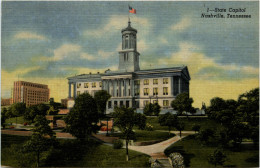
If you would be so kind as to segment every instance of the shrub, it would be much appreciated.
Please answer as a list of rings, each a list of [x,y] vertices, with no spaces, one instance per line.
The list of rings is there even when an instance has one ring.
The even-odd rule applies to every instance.
[[[113,144],[113,148],[116,149],[121,149],[123,146],[123,144],[121,140],[117,139],[118,140],[114,140]]]
[[[147,122],[145,129],[145,130],[149,131],[153,131],[154,130],[152,125],[148,123]]]
[[[185,166],[184,165],[184,161],[183,156],[179,153],[171,153],[169,156],[169,157],[171,161],[171,165],[175,168],[184,168]]]

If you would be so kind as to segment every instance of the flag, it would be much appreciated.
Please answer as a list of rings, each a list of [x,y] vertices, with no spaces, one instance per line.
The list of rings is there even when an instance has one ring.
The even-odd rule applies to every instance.
[[[136,9],[135,9],[130,6],[129,7],[129,13],[137,14],[136,13]]]

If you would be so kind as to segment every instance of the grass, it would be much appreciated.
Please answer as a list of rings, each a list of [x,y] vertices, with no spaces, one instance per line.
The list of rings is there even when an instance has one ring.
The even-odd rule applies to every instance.
[[[195,124],[197,124],[201,126],[201,129],[207,128],[216,129],[214,128],[219,127],[220,124],[215,121],[211,120],[207,118],[201,117],[188,117],[190,118],[182,117],[177,118],[184,123],[185,127],[184,130],[187,131],[192,131],[192,126]],[[147,118],[146,122],[152,125],[155,131],[156,130],[168,130],[168,127],[166,126],[160,126],[160,124],[158,122],[158,117],[147,117]],[[172,128],[172,130],[177,130],[174,128]]]
[[[185,164],[188,167],[214,167],[214,165],[209,164],[207,158],[208,160],[208,155],[213,153],[216,148],[217,147],[213,147],[203,146],[201,145],[200,141],[196,140],[194,136],[189,136],[172,145],[165,150],[165,154],[168,155],[173,152],[178,152],[182,154],[184,158]],[[249,144],[250,145],[243,145],[241,151],[232,151],[229,149],[224,149],[224,153],[225,153],[227,157],[227,161],[225,162],[223,166],[226,167],[258,167],[259,165],[259,152],[257,147],[256,149],[253,145]]]
[[[171,133],[170,136],[168,132],[154,131],[139,130],[135,130],[135,134],[136,138],[135,141],[138,142],[146,141],[161,140],[165,140],[175,136],[175,134]],[[114,134],[110,134],[110,136],[118,137],[122,138],[122,133],[112,133]]]
[[[93,140],[88,142],[82,143],[76,140],[59,139],[59,144],[52,148],[48,151],[43,153],[41,156],[40,166],[47,167],[111,167],[149,167],[148,159],[149,161],[149,156],[135,151],[129,150],[129,161],[127,162],[125,161],[126,157],[125,153],[125,149],[113,149],[113,147],[101,144]],[[27,155],[22,154],[18,152],[24,142],[28,140],[30,137],[17,136],[13,135],[8,135],[2,134],[2,150],[1,155],[2,165],[10,166],[15,167],[35,167],[35,157],[33,154]]]
[[[23,117],[24,116],[19,116],[21,117],[17,117],[17,124],[24,124],[24,122],[26,122]],[[16,118],[15,117],[7,119],[5,123],[9,123],[16,124]]]

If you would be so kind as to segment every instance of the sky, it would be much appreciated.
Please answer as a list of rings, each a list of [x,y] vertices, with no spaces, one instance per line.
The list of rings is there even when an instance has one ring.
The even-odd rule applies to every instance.
[[[21,2],[13,1],[3,1],[2,6],[1,35],[1,98],[11,98],[11,90],[14,81],[21,80],[46,84],[50,87],[50,96],[59,102],[63,98],[68,97],[68,82],[67,77],[91,72],[94,73],[99,72],[103,73],[106,69],[117,70],[118,66],[118,52],[121,48],[121,30],[127,26],[129,15],[132,27],[138,30],[137,39],[137,49],[140,54],[140,69],[166,68],[184,65],[188,67],[191,78],[190,83],[190,95],[194,100],[194,107],[201,107],[202,101],[209,105],[210,99],[217,96],[226,99],[237,99],[239,95],[259,86],[259,2],[198,2],[159,1],[155,2],[130,1],[105,2],[85,1],[60,1],[56,2],[44,1],[25,1]],[[222,14],[226,18],[201,18],[202,13],[207,14]],[[251,18],[227,18],[227,14],[251,15]],[[137,10],[137,14],[128,14],[128,4]],[[229,8],[236,9],[245,9],[245,12],[229,12]],[[215,8],[226,9],[226,12],[207,11],[207,9],[214,10]]]

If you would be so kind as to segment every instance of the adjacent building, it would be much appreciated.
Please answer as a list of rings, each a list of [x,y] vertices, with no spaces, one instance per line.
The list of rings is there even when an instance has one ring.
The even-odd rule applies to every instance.
[[[119,65],[117,71],[106,70],[105,73],[90,74],[84,74],[68,78],[69,90],[68,98],[74,98],[83,93],[88,93],[93,96],[97,90],[106,90],[111,96],[109,102],[108,100],[106,113],[113,112],[114,106],[123,106],[136,108],[138,112],[142,112],[146,104],[151,103],[158,103],[162,107],[162,111],[172,111],[170,104],[172,100],[174,100],[177,95],[183,92],[189,92],[189,87],[190,75],[187,66],[167,68],[157,69],[141,70],[139,66],[139,60],[140,54],[137,50],[137,30],[131,27],[131,23],[129,20],[127,28],[121,30],[122,36],[122,49],[119,53]]]
[[[16,103],[21,102],[26,103],[26,106],[29,106],[42,103],[49,102],[50,92],[49,88],[48,90],[48,85],[41,84],[28,82],[24,81],[16,81],[14,82],[13,95],[13,103]]]
[[[1,98],[1,106],[8,106],[12,104],[12,98],[8,98],[8,99]]]

